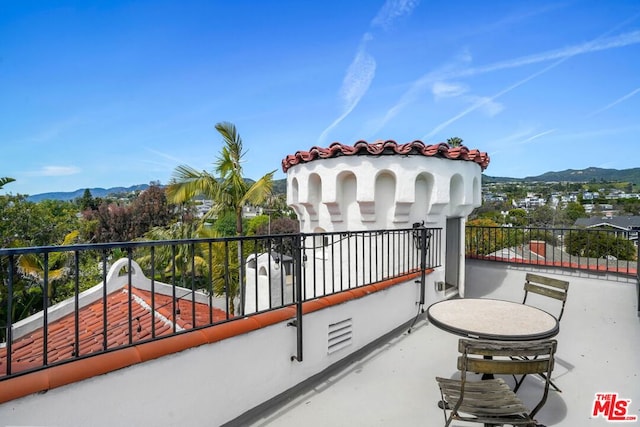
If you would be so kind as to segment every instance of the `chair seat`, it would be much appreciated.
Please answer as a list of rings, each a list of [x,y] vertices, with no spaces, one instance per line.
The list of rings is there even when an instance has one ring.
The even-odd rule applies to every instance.
[[[461,393],[462,381],[458,380],[436,377],[437,382],[447,403],[456,414],[454,418],[461,420],[491,423],[530,424],[534,421],[528,416],[529,410],[510,388],[502,378],[487,380],[465,382],[464,399],[459,403]],[[473,417],[467,418],[459,413],[469,414]]]

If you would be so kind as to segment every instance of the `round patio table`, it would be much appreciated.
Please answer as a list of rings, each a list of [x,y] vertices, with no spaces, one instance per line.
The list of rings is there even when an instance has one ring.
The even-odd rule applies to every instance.
[[[559,330],[559,322],[554,316],[540,309],[525,304],[502,300],[479,298],[460,298],[441,301],[433,304],[427,309],[427,317],[433,325],[445,331],[469,338],[505,341],[517,341],[538,340],[550,338],[558,334]]]

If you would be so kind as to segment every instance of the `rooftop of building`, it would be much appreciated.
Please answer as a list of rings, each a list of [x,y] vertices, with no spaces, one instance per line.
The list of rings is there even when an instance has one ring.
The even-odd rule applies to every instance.
[[[412,328],[406,328],[389,337],[370,351],[286,397],[283,402],[262,409],[246,424],[254,427],[327,426],[389,426],[444,425],[442,410],[436,406],[441,397],[434,376],[456,377],[457,336],[434,327],[422,315]],[[612,424],[601,415],[592,416],[595,393],[618,393],[619,399],[630,399],[628,415],[640,418],[640,364],[637,360],[640,349],[640,320],[638,314],[636,285],[612,276],[570,276],[570,272],[545,270],[538,272],[571,281],[566,309],[561,321],[553,380],[563,392],[550,389],[547,401],[537,417],[540,423],[547,426],[602,426]],[[523,270],[507,264],[468,260],[466,297],[492,298],[521,302],[523,294]],[[537,402],[542,385],[540,378],[528,376],[519,393],[524,402]],[[557,302],[537,300],[534,304],[556,315],[559,308]],[[505,378],[511,386],[513,379]],[[472,425],[458,422],[453,425]]]
[[[379,156],[384,155],[421,155],[427,157],[437,157],[455,160],[471,161],[480,165],[483,171],[488,167],[490,160],[489,155],[476,149],[470,149],[463,145],[454,147],[446,143],[428,144],[418,140],[403,144],[398,143],[392,140],[381,140],[370,143],[361,139],[352,146],[336,142],[325,148],[315,146],[307,151],[298,151],[294,154],[286,156],[282,161],[282,168],[284,172],[295,165],[309,162],[319,159],[326,159],[344,156],[365,155]]]
[[[208,348],[203,346],[87,380],[9,402],[0,405],[0,418],[6,424],[35,425],[214,425],[262,427],[315,426],[388,426],[443,425],[442,411],[436,406],[440,397],[434,376],[456,377],[457,336],[439,329],[420,316],[413,326],[404,324],[343,360],[317,374],[306,372],[319,343],[326,339],[326,331],[316,329],[313,324],[318,319],[352,317],[356,325],[360,318],[354,305],[345,302],[314,312],[305,322],[307,330],[306,359],[302,362],[284,362],[277,334],[292,334],[290,327],[274,325],[273,332],[263,330]],[[523,294],[523,280],[527,270],[570,281],[569,296],[557,339],[559,344],[553,380],[563,392],[550,391],[547,402],[537,416],[539,422],[548,426],[600,426],[611,425],[602,415],[592,415],[596,393],[617,393],[620,399],[630,399],[627,415],[640,416],[640,365],[636,360],[640,351],[637,283],[635,277],[467,259],[465,297],[493,298],[520,302]],[[283,379],[277,372],[280,365],[286,366],[291,375],[301,374],[305,381],[265,402],[252,400],[254,389],[276,389]],[[361,296],[360,303],[374,311],[367,317],[373,329],[378,319],[393,316],[393,311],[384,311],[389,290]],[[528,377],[519,392],[526,404],[536,398],[541,386],[537,377]],[[217,414],[225,409],[248,405],[249,410],[237,410],[236,418],[222,422]],[[555,314],[559,308],[556,301],[529,300],[533,304]],[[257,371],[259,361],[273,368],[273,373]],[[230,372],[237,381],[224,381],[225,375]],[[355,328],[355,336],[363,331]]]

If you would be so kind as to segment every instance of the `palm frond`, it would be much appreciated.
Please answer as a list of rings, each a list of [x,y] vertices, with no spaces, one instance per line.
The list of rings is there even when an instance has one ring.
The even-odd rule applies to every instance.
[[[191,199],[197,195],[204,195],[210,198],[214,199],[219,187],[218,181],[212,175],[205,171],[198,171],[191,167],[186,165],[180,165],[175,170],[172,176],[172,179],[167,189],[167,198],[174,203],[183,203]]]
[[[75,230],[65,235],[65,236],[63,241],[61,245],[64,246],[71,245],[77,239],[79,235],[79,231]]]
[[[15,180],[14,178],[6,177],[0,177],[0,189],[4,187],[3,186],[11,182],[14,182]]]
[[[36,277],[40,277],[41,273],[44,269],[43,261],[39,257],[34,254],[23,254],[18,259],[18,271],[23,274],[32,276]]]
[[[273,185],[273,176],[277,170],[273,170],[262,177],[251,186],[246,192],[243,198],[243,203],[259,204],[264,202],[272,193]]]
[[[242,176],[242,169],[241,162],[244,155],[243,150],[243,145],[242,140],[234,124],[227,122],[221,122],[216,124],[216,130],[223,136],[224,145],[221,151],[221,155],[217,158],[216,165],[216,171],[225,179],[231,176]]]

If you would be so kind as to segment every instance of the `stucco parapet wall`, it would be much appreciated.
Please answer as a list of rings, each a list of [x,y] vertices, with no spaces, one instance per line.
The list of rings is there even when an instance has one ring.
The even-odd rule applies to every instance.
[[[465,146],[452,147],[445,143],[434,144],[428,145],[418,140],[403,144],[399,144],[393,140],[379,141],[372,143],[360,140],[351,146],[336,142],[332,143],[328,148],[314,146],[308,151],[298,151],[294,154],[286,156],[282,161],[282,168],[284,172],[296,165],[313,161],[319,159],[324,159],[344,156],[365,155],[375,156],[396,155],[420,155],[428,157],[436,157],[454,160],[470,161],[479,164],[483,172],[488,167],[490,160],[489,155],[476,149],[470,149]]]
[[[27,373],[0,381],[0,404],[16,399],[101,375],[134,365],[203,345],[216,343],[225,339],[241,335],[295,318],[296,313],[295,306],[291,305],[285,307],[203,328],[197,329],[115,350],[51,366],[47,368]],[[423,273],[420,269],[408,274],[304,302],[301,310],[306,314],[384,290],[397,285],[411,283]],[[429,274],[434,270],[428,269],[423,272]]]

